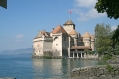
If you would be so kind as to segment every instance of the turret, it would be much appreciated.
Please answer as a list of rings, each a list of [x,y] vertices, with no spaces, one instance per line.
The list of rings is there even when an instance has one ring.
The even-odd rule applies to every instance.
[[[67,21],[67,22],[62,25],[64,25],[64,29],[68,34],[74,29],[75,31],[75,24],[70,20]]]
[[[34,56],[43,56],[44,54],[45,49],[42,49],[46,47],[48,51],[51,51],[50,46],[45,46],[46,42],[49,42],[49,45],[52,45],[52,41],[53,41],[52,37],[50,37],[50,33],[45,31],[46,30],[41,30],[43,31],[39,31],[38,35],[33,39],[33,52]]]
[[[94,36],[91,36],[91,46],[93,52],[94,50],[94,44],[95,40]]]
[[[69,34],[74,40],[74,45],[77,46],[77,39],[78,35],[76,31],[73,29]]]
[[[91,48],[91,43],[90,40],[91,42],[91,37],[89,33],[87,32],[86,32],[83,37],[83,41],[85,46],[90,46]]]

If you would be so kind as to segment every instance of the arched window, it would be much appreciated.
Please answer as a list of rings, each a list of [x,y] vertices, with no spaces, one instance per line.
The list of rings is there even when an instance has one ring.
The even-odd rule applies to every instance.
[[[55,37],[54,40],[58,39],[58,37]]]

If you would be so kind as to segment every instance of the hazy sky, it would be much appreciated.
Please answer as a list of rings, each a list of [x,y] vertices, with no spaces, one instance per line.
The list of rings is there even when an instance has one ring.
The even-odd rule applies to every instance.
[[[71,20],[75,23],[76,27],[76,31],[81,33],[82,35],[87,31],[92,34],[94,34],[94,29],[97,23],[101,23],[110,24],[110,27],[111,25],[112,29],[115,29],[118,24],[119,24],[119,20],[109,19],[106,14],[99,14],[94,8],[95,4],[97,0],[8,0],[8,8],[6,9],[0,7],[0,51],[5,50],[12,50],[16,49],[27,48],[32,47],[32,41],[34,37],[38,34],[38,30],[45,30],[49,32],[53,31],[52,30],[52,28],[54,28],[59,25],[59,24],[63,26],[64,23],[69,19],[69,15],[68,11],[72,9]]]

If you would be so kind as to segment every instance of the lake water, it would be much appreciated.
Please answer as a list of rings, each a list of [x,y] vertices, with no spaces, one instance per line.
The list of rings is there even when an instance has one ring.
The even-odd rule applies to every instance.
[[[29,79],[30,77],[30,79],[39,78],[54,78],[52,77],[59,78],[66,78],[70,77],[70,71],[74,68],[82,67],[84,66],[88,66],[97,65],[98,63],[97,61],[93,60],[87,60],[71,59],[35,59],[29,58],[32,56],[28,55],[0,55],[0,77],[13,77],[18,79],[25,78]]]

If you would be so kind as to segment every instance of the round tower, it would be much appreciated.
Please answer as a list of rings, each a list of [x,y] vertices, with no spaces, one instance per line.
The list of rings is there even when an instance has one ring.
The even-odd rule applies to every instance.
[[[91,47],[91,37],[89,33],[87,32],[86,32],[83,37],[84,46],[88,46]]]
[[[74,45],[77,46],[77,39],[78,35],[76,31],[73,29],[69,34],[74,40]]]
[[[74,29],[75,31],[75,24],[70,20],[67,21],[67,22],[62,25],[64,25],[64,29],[68,34]]]
[[[95,40],[94,36],[91,36],[91,46],[93,52],[94,50],[94,44]]]

